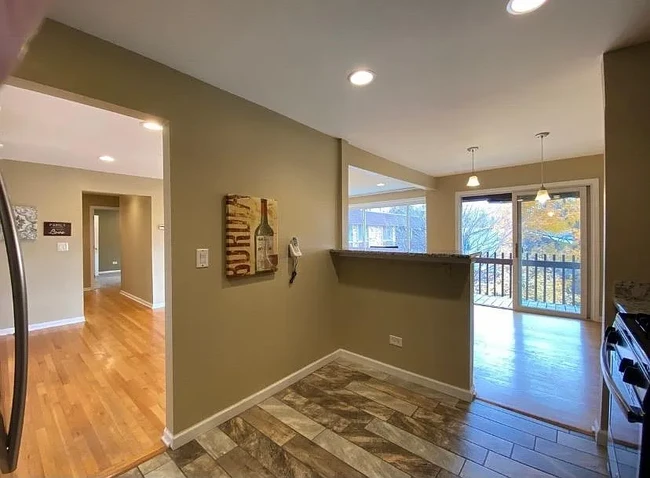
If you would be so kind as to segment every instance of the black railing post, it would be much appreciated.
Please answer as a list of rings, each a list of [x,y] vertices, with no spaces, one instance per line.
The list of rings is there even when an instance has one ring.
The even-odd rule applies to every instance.
[[[566,267],[565,263],[566,261],[564,253],[562,256],[562,264],[563,262],[562,269],[562,305],[566,305],[566,299],[565,295],[566,291]]]
[[[572,269],[572,305],[575,306],[575,299],[576,285],[575,286],[576,279],[576,272],[575,265]],[[573,255],[572,258],[572,263],[575,264],[575,255]]]
[[[501,268],[501,297],[504,297],[505,276],[504,273],[504,264],[502,261]],[[504,260],[505,255],[503,251],[501,254],[501,259]]]
[[[546,303],[547,287],[547,264],[546,266],[547,258],[547,254],[543,254],[545,264],[543,268],[543,302]]]
[[[556,304],[556,267],[555,269],[556,256],[557,255],[553,254],[553,260],[552,279],[553,295],[552,293],[553,300],[553,304]]]
[[[534,258],[535,263],[534,270],[535,277],[534,278],[535,303],[536,302],[538,302],[538,269],[537,265],[538,261],[538,255],[536,252]]]

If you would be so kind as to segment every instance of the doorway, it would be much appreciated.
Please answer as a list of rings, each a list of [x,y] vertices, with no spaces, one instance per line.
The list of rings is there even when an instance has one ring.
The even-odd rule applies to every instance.
[[[599,412],[599,394],[601,382],[597,360],[600,340],[600,323],[586,319],[599,316],[597,311],[599,282],[597,255],[589,252],[599,250],[598,199],[598,181],[585,181],[581,183],[547,185],[551,198],[544,204],[536,202],[536,186],[458,194],[458,242],[464,253],[475,253],[474,284],[474,385],[478,398],[507,408],[588,433]]]
[[[460,249],[465,253],[475,254],[474,286],[475,304],[526,312],[585,319],[590,315],[589,281],[591,264],[589,260],[589,204],[587,186],[569,188],[549,188],[551,199],[544,204],[537,203],[535,189],[463,196],[460,202]]]
[[[120,212],[119,207],[101,206],[90,206],[90,215],[92,219],[89,249],[90,247],[91,252],[92,288],[119,288],[121,284],[121,246],[122,242],[119,223],[120,219]],[[120,197],[116,197],[118,205]]]

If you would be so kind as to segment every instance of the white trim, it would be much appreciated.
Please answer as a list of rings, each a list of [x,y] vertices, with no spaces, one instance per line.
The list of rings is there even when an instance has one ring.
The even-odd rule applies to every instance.
[[[165,302],[160,302],[158,303],[154,303],[151,308],[154,310],[158,309],[165,308]]]
[[[344,358],[350,361],[370,366],[387,373],[465,401],[472,402],[475,397],[474,391],[466,390],[360,355],[343,349],[339,349],[315,361],[261,390],[218,412],[175,435],[166,427],[163,433],[162,440],[169,448],[176,449],[191,441],[207,431],[212,429],[288,387],[325,365],[339,358]]]
[[[446,394],[459,399],[469,402],[473,401],[475,397],[474,391],[464,389],[417,374],[376,360],[342,349],[340,349],[338,358],[344,358],[350,361],[370,366],[389,374]]]
[[[116,269],[118,270],[114,270],[100,271],[98,273],[99,275],[113,273],[121,272],[121,269]]]
[[[81,317],[76,317],[58,320],[30,324],[28,327],[29,332],[34,331],[52,328],[69,325],[77,324],[85,322],[85,316],[79,316]],[[0,329],[0,336],[11,335],[15,334],[15,327]]]
[[[85,291],[83,292],[90,291],[94,290],[94,287],[90,286],[92,287],[86,287],[82,290]]]
[[[127,292],[123,290],[120,290],[120,294],[150,309],[154,309],[154,304],[151,303],[141,298]]]
[[[600,287],[601,262],[600,219],[600,189],[599,178],[582,179],[549,183],[545,183],[547,188],[572,188],[584,186],[589,187],[590,221],[590,227],[589,234],[591,251],[590,255],[591,259],[589,266],[590,272],[590,283],[589,296],[590,306],[589,315],[592,321],[602,321],[602,291]],[[492,194],[521,192],[531,190],[537,190],[539,184],[515,186],[467,191],[455,191],[455,246],[460,250],[461,228],[461,216],[462,198]],[[536,311],[536,313],[543,313],[543,311]]]
[[[171,449],[176,449],[191,441],[202,434],[211,429],[238,415],[244,411],[263,401],[300,380],[319,368],[333,361],[339,357],[341,351],[337,350],[320,359],[317,360],[297,371],[259,391],[224,409],[194,425],[174,435],[165,427],[162,439]]]

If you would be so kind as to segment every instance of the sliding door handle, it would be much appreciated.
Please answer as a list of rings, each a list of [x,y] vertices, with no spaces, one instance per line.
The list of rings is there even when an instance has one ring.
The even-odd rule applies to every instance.
[[[23,426],[27,388],[28,352],[28,316],[26,282],[21,250],[12,208],[2,176],[0,173],[0,221],[5,240],[11,283],[14,316],[15,338],[15,361],[14,382],[12,403],[8,434],[1,450],[2,456],[0,462],[3,474],[14,471],[17,465]]]

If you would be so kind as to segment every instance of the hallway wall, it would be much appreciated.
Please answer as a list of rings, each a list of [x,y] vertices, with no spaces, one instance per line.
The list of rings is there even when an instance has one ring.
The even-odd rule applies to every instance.
[[[154,305],[152,277],[152,225],[151,216],[152,212],[151,197],[143,196],[124,195],[119,198],[120,209],[119,214],[119,223],[122,257],[121,290]]]
[[[89,171],[78,169],[7,160],[0,160],[0,170],[4,177],[13,204],[35,206],[38,210],[38,238],[34,241],[21,241],[27,278],[30,324],[83,317],[83,234],[88,228],[83,227],[82,191],[91,191],[111,193],[133,193],[152,196],[152,223],[158,224],[163,222],[162,180]],[[11,289],[6,262],[6,254],[0,254],[0,329],[12,327]],[[72,237],[43,237],[43,221],[72,222]],[[152,241],[154,252],[154,270],[164,271],[163,232],[152,227]],[[164,298],[164,277],[162,272],[157,276],[153,273],[154,289]],[[57,252],[57,242],[68,242],[69,248],[68,252]]]

